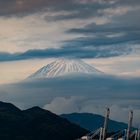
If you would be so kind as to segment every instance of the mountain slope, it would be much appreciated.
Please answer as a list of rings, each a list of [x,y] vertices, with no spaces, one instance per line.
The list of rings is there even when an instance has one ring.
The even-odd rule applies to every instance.
[[[42,140],[47,139],[54,140],[58,139],[65,140],[72,140],[80,137],[88,132],[87,130],[82,128],[79,126],[69,122],[69,121],[54,114],[50,112],[45,110],[38,107],[34,107],[30,109],[22,111],[18,109],[14,106],[10,104],[5,104],[7,103],[0,102],[0,139],[3,140],[12,140],[10,139],[17,140]],[[11,109],[12,107],[12,111]]]
[[[102,73],[101,71],[100,73],[100,71],[96,69],[92,66],[86,63],[81,60],[77,59],[59,59],[47,65],[40,69],[36,72],[35,73],[28,77],[28,79],[45,78],[50,78],[57,77],[65,75],[81,73],[90,74],[98,75]]]
[[[75,123],[86,129],[90,130],[90,131],[98,129],[99,127],[103,126],[104,121],[104,117],[99,115],[88,113],[73,113],[71,114],[62,114],[61,117],[63,117],[69,120],[70,122]],[[109,120],[109,128],[108,130],[112,132],[112,131],[116,131],[122,129],[127,128],[127,124],[111,120]]]

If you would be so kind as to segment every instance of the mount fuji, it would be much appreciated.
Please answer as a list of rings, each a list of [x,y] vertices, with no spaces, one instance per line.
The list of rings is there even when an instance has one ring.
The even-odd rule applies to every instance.
[[[51,78],[63,76],[70,75],[83,74],[100,75],[104,73],[100,71],[95,68],[91,65],[88,64],[81,60],[77,59],[66,59],[62,58],[64,59],[59,59],[48,64],[37,71],[28,77],[28,79],[34,79],[47,78]]]

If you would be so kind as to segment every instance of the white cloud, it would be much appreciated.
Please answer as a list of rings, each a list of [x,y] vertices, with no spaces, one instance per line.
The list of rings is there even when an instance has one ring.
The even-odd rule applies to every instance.
[[[122,32],[120,33],[111,33],[106,35],[106,37],[111,38],[124,36],[126,34]]]
[[[115,16],[119,16],[127,14],[129,12],[136,11],[140,9],[140,8],[139,4],[138,6],[134,6],[128,5],[129,6],[125,5],[122,6],[118,5],[120,6],[106,8],[104,9],[100,9],[99,8],[98,13],[103,14],[106,16],[111,17]]]
[[[103,25],[111,22],[111,19],[107,18],[109,17],[102,16],[100,17],[93,17],[93,23],[95,23],[97,25]]]
[[[31,49],[38,49],[53,48],[57,48],[61,47],[61,41],[71,39],[82,36],[82,35],[69,34],[63,33],[67,30],[71,28],[75,27],[75,24],[82,26],[86,25],[87,22],[82,20],[61,21],[55,22],[48,22],[43,18],[50,13],[44,12],[43,13],[35,14],[27,16],[21,18],[17,17],[8,17],[4,18],[0,17],[0,24],[1,22],[0,28],[1,32],[0,33],[0,51],[11,52],[11,53],[18,52],[22,52]],[[61,14],[63,13],[58,13]]]
[[[62,97],[58,97],[53,100],[50,104],[46,104],[44,107],[44,109],[51,110],[51,111],[56,113],[59,114],[65,113],[78,112],[81,110],[81,102],[85,99],[82,97],[75,97],[73,96],[69,98]]]
[[[75,2],[83,4],[92,3],[96,3],[105,4],[103,3],[113,4],[117,2],[117,0],[75,0]]]

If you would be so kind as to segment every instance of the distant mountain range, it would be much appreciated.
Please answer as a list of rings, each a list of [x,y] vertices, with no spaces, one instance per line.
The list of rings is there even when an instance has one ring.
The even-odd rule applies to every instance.
[[[13,105],[12,104],[0,102],[0,140],[73,140],[82,136],[89,132],[85,129],[75,124],[68,121],[68,120],[54,114],[46,110],[42,109],[38,107],[34,107],[30,109],[22,111]]]
[[[63,114],[60,116],[67,119],[71,122],[77,124],[86,129],[92,131],[97,129],[102,126],[103,126],[104,122],[104,117],[96,114],[86,113],[73,113],[71,114]],[[109,132],[116,131],[127,128],[127,124],[124,123],[111,120],[109,120],[109,124],[107,125],[109,125],[108,130]]]

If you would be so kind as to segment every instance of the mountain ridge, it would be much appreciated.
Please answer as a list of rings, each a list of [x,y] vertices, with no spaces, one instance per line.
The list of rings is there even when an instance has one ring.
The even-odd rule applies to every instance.
[[[69,120],[70,122],[75,123],[88,130],[92,131],[98,129],[98,128],[103,126],[104,122],[104,117],[100,115],[96,114],[88,113],[73,113],[69,114],[61,114],[60,116]],[[127,128],[127,124],[109,119],[109,129],[108,127],[109,132],[114,131],[114,132],[120,130],[120,129],[124,129]]]
[[[58,139],[65,140],[72,140],[80,137],[88,133],[89,131],[75,124],[68,121],[68,120],[48,111],[43,109],[39,107],[32,107],[31,109],[23,110],[23,111],[19,109],[19,111],[14,105],[5,103],[4,102],[0,102],[0,139],[3,140],[12,140],[10,139],[17,140],[40,140],[49,139],[54,140]],[[11,110],[9,109],[14,108]]]

